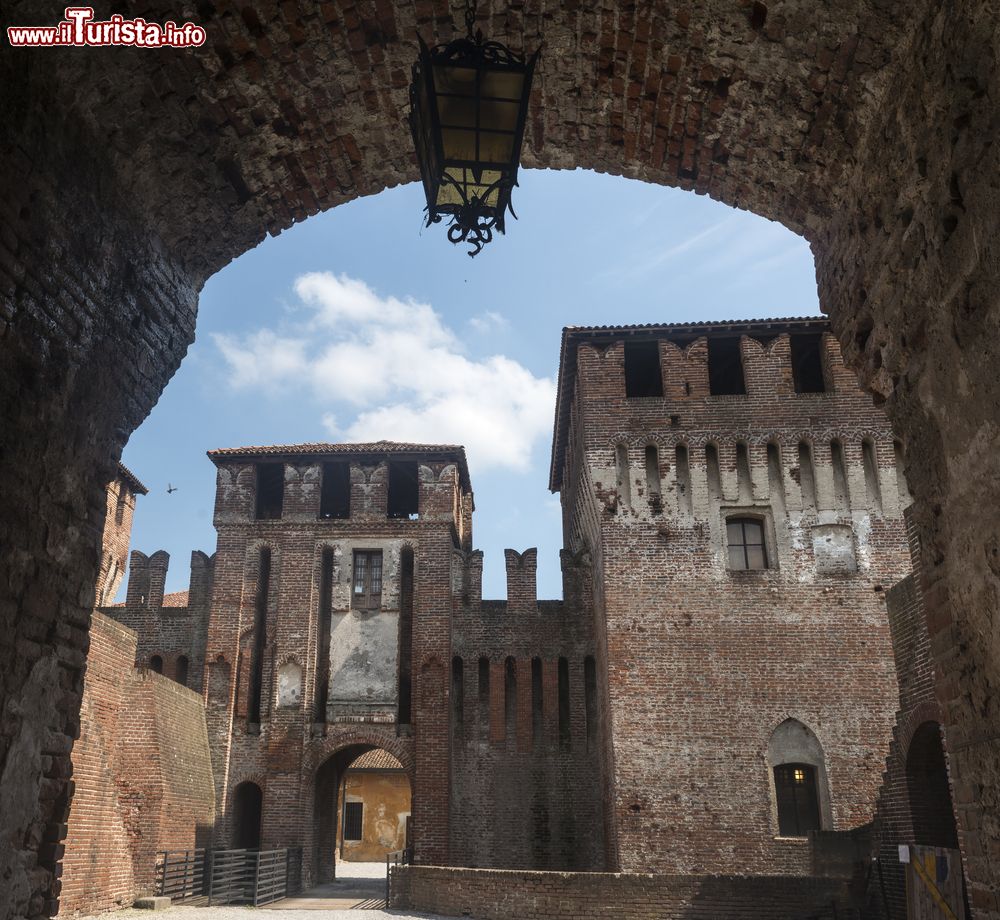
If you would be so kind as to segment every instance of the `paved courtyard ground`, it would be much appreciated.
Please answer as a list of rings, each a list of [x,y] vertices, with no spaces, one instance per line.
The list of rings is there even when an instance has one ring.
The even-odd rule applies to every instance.
[[[146,910],[126,909],[81,920],[249,920],[253,913],[263,920],[326,920],[445,920],[440,915],[383,909],[385,894],[385,864],[337,862],[337,881],[320,886],[302,894],[262,908],[235,906],[196,907],[183,905],[156,912]]]

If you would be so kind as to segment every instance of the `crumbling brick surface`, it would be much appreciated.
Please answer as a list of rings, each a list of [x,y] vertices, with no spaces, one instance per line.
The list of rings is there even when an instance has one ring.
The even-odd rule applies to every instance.
[[[909,562],[901,504],[907,488],[896,472],[893,439],[886,420],[845,369],[833,336],[823,337],[826,392],[795,393],[788,336],[815,331],[816,322],[776,322],[768,326],[568,329],[564,335],[556,441],[553,452],[553,486],[562,488],[566,549],[592,559],[596,628],[605,635],[607,738],[613,781],[609,799],[614,836],[611,867],[629,871],[720,872],[809,873],[812,857],[806,841],[779,836],[768,755],[774,729],[791,717],[811,729],[824,752],[830,807],[825,830],[850,830],[871,819],[897,697],[883,589],[908,573]],[[625,397],[624,339],[659,341],[664,397]],[[769,567],[762,571],[733,571],[728,563],[726,521],[733,516],[754,515],[763,522]],[[740,338],[746,395],[716,396],[709,393],[707,335]],[[846,533],[847,567],[827,571],[822,565],[830,528]],[[871,443],[878,468],[866,479],[862,446]],[[833,459],[837,443],[844,458],[840,475]],[[649,448],[656,450],[651,482]]]
[[[391,885],[391,906],[441,913],[447,916],[476,916],[486,920],[592,920],[627,916],[631,920],[799,920],[802,916],[835,917],[851,902],[842,880],[773,876],[769,877],[640,875],[507,871],[405,866],[394,869]]]
[[[191,849],[209,844],[214,820],[214,793],[203,702],[197,694],[158,674],[134,669],[136,633],[97,612],[93,616],[82,710],[82,730],[73,752],[74,797],[69,815],[62,862],[64,884],[60,901],[60,916],[88,913],[129,905],[137,895],[152,893],[157,851]]]

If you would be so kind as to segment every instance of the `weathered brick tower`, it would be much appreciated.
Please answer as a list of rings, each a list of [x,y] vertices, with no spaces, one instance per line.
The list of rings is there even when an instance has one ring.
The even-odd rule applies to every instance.
[[[303,846],[306,882],[327,879],[333,871],[338,788],[349,764],[366,750],[385,749],[405,768],[412,788],[412,834],[417,862],[428,865],[653,872],[676,876],[809,876],[822,861],[823,832],[852,831],[870,822],[898,699],[883,594],[910,570],[902,509],[909,501],[896,445],[883,414],[858,387],[823,319],[566,330],[563,337],[551,480],[564,508],[563,601],[536,600],[536,550],[506,551],[507,601],[482,601],[482,554],[472,548],[473,497],[464,451],[456,445],[314,444],[217,450],[216,555],[193,554],[189,597],[163,596],[167,556],[134,554],[127,604],[110,612],[139,631],[139,660],[203,689],[214,772],[217,846]]]
[[[843,365],[839,348],[822,319],[565,329],[550,487],[562,495],[565,552],[590,560],[597,662],[601,688],[598,718],[605,730],[602,766],[609,868],[676,873],[807,874],[810,870],[809,830],[848,830],[870,821],[897,699],[883,591],[909,572],[902,508],[909,501],[888,421]]]
[[[219,469],[215,518],[218,540],[205,658],[209,728],[220,808],[218,839],[234,843],[305,846],[307,877],[323,879],[332,871],[337,786],[342,772],[356,756],[373,747],[388,750],[409,770],[413,787],[413,821],[419,856],[425,863],[447,860],[448,694],[450,623],[455,594],[451,577],[452,553],[471,547],[472,492],[462,447],[381,443],[352,445],[310,445],[213,451],[209,456]],[[256,801],[246,801],[246,782],[257,785]]]

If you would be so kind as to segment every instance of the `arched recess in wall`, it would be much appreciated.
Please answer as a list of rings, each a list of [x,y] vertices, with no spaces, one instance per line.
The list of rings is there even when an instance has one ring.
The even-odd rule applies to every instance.
[[[255,242],[269,229],[273,232],[332,201],[376,191],[381,185],[404,178],[414,178],[412,151],[404,144],[386,143],[378,137],[389,125],[398,132],[403,119],[387,117],[357,119],[351,106],[362,107],[361,93],[348,93],[344,113],[336,118],[339,124],[351,126],[357,124],[360,134],[351,140],[351,149],[388,150],[388,159],[368,157],[364,168],[344,167],[357,176],[355,181],[336,183],[320,170],[293,170],[296,179],[286,194],[272,194],[281,184],[280,178],[272,178],[272,173],[283,174],[281,170],[269,171],[267,158],[274,145],[258,143],[256,156],[253,146],[257,132],[250,132],[249,139],[234,139],[233,159],[225,160],[223,172],[229,181],[219,182],[213,170],[185,169],[198,183],[192,194],[199,200],[199,218],[188,227],[184,221],[192,209],[184,206],[180,198],[174,208],[169,207],[171,191],[154,189],[155,183],[144,183],[141,178],[157,172],[141,168],[144,164],[138,161],[135,170],[109,170],[109,175],[122,176],[124,198],[127,194],[129,181],[149,188],[155,199],[144,203],[143,211],[158,231],[157,238],[164,241],[165,251],[181,253],[179,273],[190,278],[183,291],[191,300],[206,275]],[[791,168],[777,162],[778,156],[789,144],[773,144],[777,151],[770,151],[766,145],[758,145],[760,156],[754,162],[747,181],[727,181],[726,165],[734,141],[738,141],[737,128],[760,124],[760,130],[773,138],[796,138],[810,129],[800,111],[793,106],[776,105],[768,94],[752,94],[751,108],[744,117],[727,116],[718,120],[718,154],[712,167],[713,177],[709,177],[703,151],[701,183],[708,183],[709,191],[734,203],[737,196],[744,196],[748,206],[760,213],[785,218],[792,226],[820,226],[824,207],[829,204],[824,192],[832,188],[832,182],[808,155],[802,158],[801,171],[809,179],[815,179],[815,189],[809,181],[803,182],[803,194],[797,196]],[[694,172],[686,166],[675,171],[673,162],[667,165],[665,156],[653,152],[659,145],[622,143],[616,132],[585,131],[586,124],[576,125],[571,114],[552,129],[557,131],[556,138],[548,130],[548,144],[543,144],[540,128],[534,141],[529,137],[529,150],[539,165],[553,165],[560,162],[578,165],[613,165],[625,171],[647,174],[662,181],[677,181],[689,186],[695,182]],[[156,381],[165,378],[184,349],[186,331],[190,335],[184,311],[178,308],[174,322],[181,332],[174,347],[163,348],[162,357],[153,353],[149,378],[154,384],[138,396],[130,394],[128,415],[121,409],[122,418],[109,419],[115,409],[114,402],[108,412],[108,431],[112,423],[124,431],[156,398]],[[776,74],[776,84],[799,63],[791,51],[798,46],[793,42],[758,42],[745,44],[754,49],[755,63],[767,73]],[[164,146],[158,142],[157,124],[172,125],[171,118],[156,118],[170,97],[169,88],[163,90],[164,101],[152,94],[143,109],[149,121],[149,142],[143,145],[143,156],[155,157]],[[193,110],[208,109],[208,100],[218,99],[218,94],[203,91],[205,83],[216,78],[222,86],[229,77],[206,69],[204,74],[192,74],[195,88],[184,100]],[[108,56],[90,55],[87,61],[79,60],[65,73],[65,79],[82,86],[99,84],[92,69],[107,66],[95,62]],[[549,28],[555,33],[577,34],[573,27],[574,10],[563,12],[557,7],[551,11],[554,18]],[[539,80],[542,111],[555,111],[552,94],[559,91],[561,80]],[[876,28],[883,22],[864,5],[865,15],[862,25],[868,26],[870,15],[873,21],[870,34],[892,41],[896,37],[893,30]],[[598,87],[592,95],[597,96],[595,105],[579,105],[580,112],[602,111],[602,103],[610,100],[610,90]],[[304,139],[323,134],[314,128],[312,111],[306,111],[297,135]],[[696,64],[664,80],[679,80],[683,88],[696,80],[699,69]],[[749,19],[750,29],[762,30],[766,11],[763,4],[754,4]],[[132,153],[111,142],[93,145],[114,160]],[[393,33],[381,43],[392,61],[400,53],[396,48],[407,43],[393,41]],[[211,5],[206,3],[201,22],[212,27],[225,11],[213,13]],[[167,323],[152,315],[148,321],[156,335],[152,339],[157,342],[167,341],[159,326]],[[104,127],[92,129],[108,132],[97,136],[112,139],[118,123],[109,118]],[[739,178],[744,165],[742,158],[734,156],[730,175]],[[84,194],[89,191],[85,182],[81,190],[80,202],[100,201],[97,188],[91,197]],[[264,92],[261,104],[271,120],[269,105],[277,111],[277,103]],[[400,32],[412,30],[411,7],[402,7],[405,25]],[[850,117],[854,97],[847,93],[844,104],[844,117]],[[120,374],[126,381],[132,372],[132,365],[126,358]],[[834,131],[827,141],[828,147],[839,146],[841,142]],[[137,346],[134,361],[140,363],[148,356]],[[290,75],[294,73],[295,57],[293,53],[286,64]],[[862,92],[858,105],[861,124],[865,114]],[[319,29],[321,40],[329,42],[328,32],[345,31]],[[236,189],[239,214],[234,209],[232,188]],[[580,42],[585,67],[589,64],[584,45]],[[311,46],[305,45],[296,54],[307,55]],[[189,149],[205,150],[200,144],[188,144]],[[849,308],[854,309],[854,301],[844,298]],[[384,104],[391,108],[390,94],[381,94],[389,100]],[[128,112],[128,100],[123,100],[122,109]],[[677,98],[686,98],[683,90],[677,92]],[[302,149],[308,151],[308,142],[303,140]],[[199,118],[192,116],[192,123],[200,124]],[[127,330],[128,322],[121,322],[121,328]],[[136,304],[143,302],[144,298],[135,297]],[[259,104],[257,99],[243,107]],[[907,73],[900,65],[900,77]],[[573,143],[559,143],[564,137]],[[53,119],[58,118],[58,111],[54,110]],[[279,127],[285,122],[274,120]],[[138,306],[134,317],[140,317]],[[836,263],[835,255],[828,262]],[[869,34],[867,28],[859,34]],[[308,107],[323,110],[323,106]]]
[[[233,792],[232,806],[231,837],[233,847],[239,849],[259,849],[261,844],[263,803],[263,792],[257,783],[247,781],[239,784]]]
[[[921,724],[914,733],[907,752],[905,770],[913,843],[958,849],[958,838],[940,725],[932,720]]]
[[[831,799],[824,752],[820,741],[810,728],[797,719],[788,718],[775,728],[769,740],[767,756],[774,828],[779,836],[806,836],[808,830],[833,829]]]
[[[415,585],[415,563],[413,547],[405,544],[400,551],[400,608],[398,634],[398,724],[409,725],[412,720],[412,628]]]

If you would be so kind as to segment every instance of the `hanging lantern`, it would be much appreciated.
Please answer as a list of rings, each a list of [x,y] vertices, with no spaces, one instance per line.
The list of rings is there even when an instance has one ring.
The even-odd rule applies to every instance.
[[[468,254],[474,257],[493,237],[493,230],[503,233],[505,212],[511,210],[511,191],[517,184],[517,173],[533,73],[538,51],[529,60],[498,42],[484,41],[481,31],[473,32],[476,14],[475,3],[467,0],[465,14],[467,36],[429,49],[421,38],[419,57],[412,70],[410,124],[427,201],[427,227],[450,215],[448,238],[455,244],[466,242],[473,247]]]

